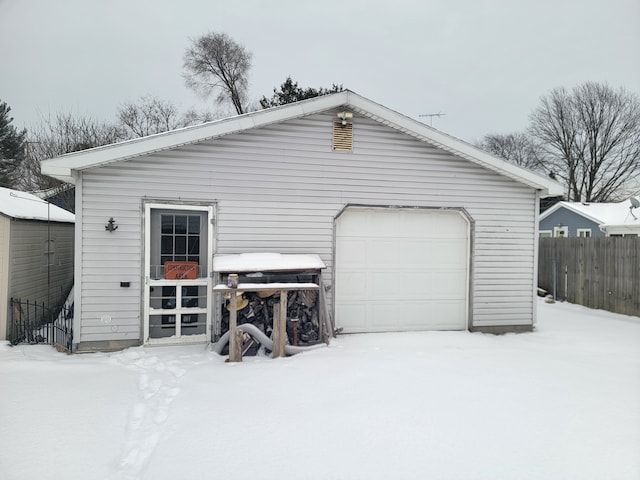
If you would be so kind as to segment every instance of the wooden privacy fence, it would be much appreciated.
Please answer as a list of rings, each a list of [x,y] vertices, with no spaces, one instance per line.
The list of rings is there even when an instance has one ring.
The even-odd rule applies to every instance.
[[[539,245],[539,261],[538,284],[557,298],[592,308],[630,315],[640,315],[640,237],[593,237],[591,238],[541,238]]]

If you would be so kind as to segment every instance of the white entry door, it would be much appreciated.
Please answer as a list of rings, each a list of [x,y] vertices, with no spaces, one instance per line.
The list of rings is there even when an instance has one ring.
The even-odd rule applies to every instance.
[[[462,330],[467,328],[469,259],[469,222],[460,212],[451,210],[381,208],[353,208],[346,209],[336,220],[335,297],[336,326],[346,333],[424,330]]]
[[[211,338],[212,307],[211,262],[213,250],[212,242],[213,236],[212,228],[213,207],[154,204],[146,204],[145,209],[145,260],[144,333],[145,344],[163,344],[205,342]]]

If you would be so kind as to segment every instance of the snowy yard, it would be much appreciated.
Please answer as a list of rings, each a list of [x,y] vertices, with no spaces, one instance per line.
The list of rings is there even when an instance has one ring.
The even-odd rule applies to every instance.
[[[135,348],[112,354],[63,355],[46,346],[0,346],[0,479],[60,479],[342,479],[573,479],[640,479],[640,320],[565,304],[540,304],[536,333],[498,336],[464,332],[433,332],[340,336],[330,347],[283,359],[252,357],[239,364],[227,364],[207,346]]]

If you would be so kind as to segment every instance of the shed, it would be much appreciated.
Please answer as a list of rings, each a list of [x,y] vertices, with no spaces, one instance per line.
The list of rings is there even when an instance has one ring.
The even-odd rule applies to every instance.
[[[6,188],[0,188],[0,306],[0,341],[9,338],[10,320],[9,302],[11,298],[27,299],[49,307],[61,304],[67,296],[73,284],[74,238],[74,215],[31,194]]]
[[[209,341],[218,335],[213,289],[214,256],[247,253],[316,254],[327,267],[322,273],[328,308],[336,327],[347,333],[422,330],[460,330],[509,331],[532,330],[535,318],[538,207],[541,196],[562,194],[561,185],[493,156],[477,148],[348,90],[338,93],[116,144],[73,153],[42,162],[42,172],[75,184],[77,221],[74,343],[78,349],[115,349],[137,344]],[[190,289],[206,329],[190,335],[186,329],[160,339],[152,338],[147,305],[167,282]],[[161,275],[167,262],[195,262],[197,274],[189,279],[167,279]]]
[[[539,224],[539,232],[541,237],[587,237],[610,236],[638,236],[640,232],[640,212],[636,211],[638,202],[634,197],[633,201],[628,200],[621,202],[567,202],[563,201],[558,203],[540,215]]]

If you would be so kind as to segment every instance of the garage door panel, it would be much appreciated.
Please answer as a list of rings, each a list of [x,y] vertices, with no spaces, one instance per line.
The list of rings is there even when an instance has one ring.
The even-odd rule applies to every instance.
[[[371,303],[365,307],[361,304],[353,304],[341,305],[337,310],[337,315],[348,319],[349,333],[404,331],[439,330],[466,329],[466,310],[457,302],[407,302],[403,304],[403,308],[399,310],[396,302],[388,301]]]
[[[362,239],[345,238],[340,243],[340,250],[336,252],[336,262],[347,267],[352,266],[350,265],[358,266],[366,263],[367,259],[367,251],[366,240]]]
[[[465,329],[467,314],[469,225],[467,221],[456,211],[433,211],[421,209],[406,211],[395,209],[354,209],[343,213],[336,223],[336,324],[346,332]]]
[[[367,240],[366,253],[368,265],[390,266],[394,266],[398,264],[400,254],[395,247],[396,243],[393,239],[389,239],[377,237],[372,237]]]
[[[456,299],[463,300],[466,296],[466,271],[438,271],[431,277],[438,280],[431,283],[431,292],[435,297],[446,299]]]
[[[367,272],[344,272],[336,275],[336,283],[342,285],[341,292],[341,297],[345,299],[350,299],[357,298],[360,300],[367,298]]]
[[[367,319],[366,324],[374,331],[384,331],[395,330],[398,324],[398,320],[397,318],[398,312],[394,305],[388,302],[385,303],[381,302],[379,303],[367,305]]]
[[[404,282],[401,273],[396,271],[388,271],[383,273],[369,273],[367,276],[367,298],[375,300],[377,298],[396,298],[404,292]]]
[[[367,331],[367,326],[366,322],[367,316],[367,309],[365,303],[359,303],[355,304],[349,303],[345,303],[336,306],[336,317],[348,319],[349,328],[351,332],[363,332]]]
[[[446,302],[442,301],[437,303],[433,303],[429,306],[428,317],[428,321],[431,329],[440,330],[444,330],[457,329],[462,330],[466,328],[466,307],[460,302]]]
[[[465,309],[457,302],[444,302],[446,301],[430,302],[418,302],[407,305],[406,316],[403,321],[408,328],[416,330],[435,329],[451,329],[452,325],[456,326],[460,329],[465,329]]]
[[[360,215],[354,215],[352,211],[344,211],[340,218],[341,224],[341,232],[344,237],[366,237],[367,233],[366,224],[367,224],[367,220],[366,216]]]

